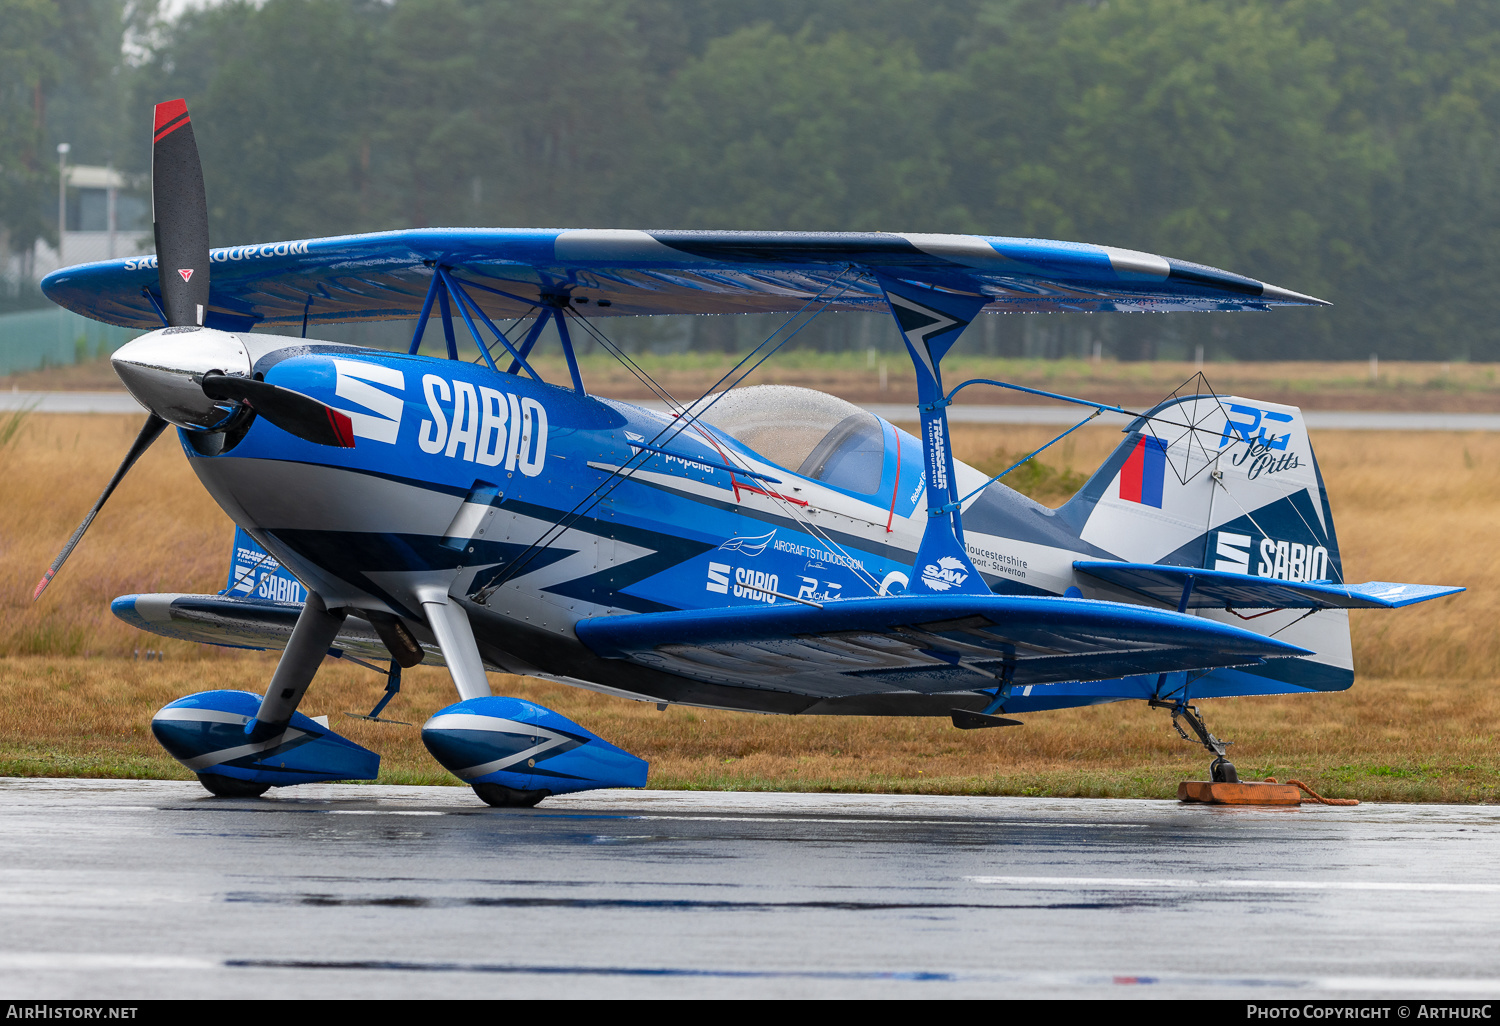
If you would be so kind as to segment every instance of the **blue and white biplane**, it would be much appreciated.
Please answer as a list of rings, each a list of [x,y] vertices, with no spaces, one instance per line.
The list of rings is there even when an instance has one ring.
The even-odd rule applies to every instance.
[[[150,415],[117,474],[38,587],[44,589],[120,479],[169,423],[198,478],[238,526],[228,585],[219,595],[127,595],[113,603],[118,617],[163,636],[283,652],[264,695],[213,690],[171,702],[152,721],[158,740],[216,795],[255,796],[276,785],[375,777],[379,757],[297,710],[328,654],[389,664],[383,710],[410,665],[445,664],[460,699],[424,724],[431,754],[491,805],[531,805],[552,793],[645,783],[647,764],[543,706],[491,694],[487,671],[525,674],[649,702],[771,713],[950,717],[957,728],[1015,725],[1014,714],[1133,699],[1164,707],[1212,753],[1214,780],[1236,776],[1190,699],[1341,690],[1353,684],[1349,609],[1404,606],[1462,589],[1345,580],[1329,504],[1299,409],[1245,398],[1183,393],[1135,415],[1116,451],[1061,509],[1044,508],[951,456],[946,409],[957,390],[944,387],[941,361],[980,312],[1262,310],[1321,301],[1229,272],[1134,251],[1040,240],[932,234],[585,230],[413,230],[210,250],[202,176],[185,102],[156,107],[153,184],[157,255],[62,268],[42,283],[56,303],[108,323],[150,330],[115,353],[113,367]],[[611,316],[779,312],[788,322],[705,396],[658,410],[588,394],[574,355],[573,335],[582,331],[648,380],[603,330]],[[834,396],[795,387],[735,385],[811,317],[824,310],[888,311],[917,369],[919,437]],[[308,338],[319,323],[416,318],[410,352],[402,354]],[[550,323],[571,368],[568,383],[542,381],[530,358]],[[420,352],[432,319],[442,326],[441,355]],[[479,359],[459,360],[458,330],[472,337]],[[1119,407],[1056,396],[1085,406],[1084,419]]]

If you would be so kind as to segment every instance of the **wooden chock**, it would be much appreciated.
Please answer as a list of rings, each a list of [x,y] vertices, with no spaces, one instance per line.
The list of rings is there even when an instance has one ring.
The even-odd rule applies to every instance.
[[[1179,784],[1178,800],[1187,803],[1239,805],[1298,806],[1304,801],[1302,792],[1296,785],[1270,782],[1253,782],[1231,783],[1204,781],[1184,781]]]

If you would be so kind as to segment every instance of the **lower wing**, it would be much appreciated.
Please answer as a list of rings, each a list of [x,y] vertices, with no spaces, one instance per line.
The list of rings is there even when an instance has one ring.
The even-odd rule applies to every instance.
[[[783,605],[644,613],[584,619],[575,626],[579,638],[600,657],[625,660],[694,680],[830,697],[896,691],[934,694],[977,690],[1009,684],[1019,686],[1259,664],[1270,658],[1308,655],[1308,650],[1235,627],[1187,615],[1112,602],[1035,596],[970,595],[966,596],[903,596],[844,600],[821,607]]]

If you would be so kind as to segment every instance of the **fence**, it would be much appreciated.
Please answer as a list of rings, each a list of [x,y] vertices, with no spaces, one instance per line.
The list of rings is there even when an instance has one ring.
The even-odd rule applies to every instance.
[[[139,330],[102,324],[58,307],[0,315],[0,376],[52,366],[68,365],[113,352],[126,342],[140,334]]]

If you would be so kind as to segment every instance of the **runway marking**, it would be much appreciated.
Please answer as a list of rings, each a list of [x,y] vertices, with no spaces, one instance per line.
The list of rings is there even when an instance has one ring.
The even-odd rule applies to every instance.
[[[1082,902],[1007,904],[985,903],[839,900],[780,901],[679,899],[570,898],[543,896],[452,897],[342,895],[322,893],[231,892],[223,900],[234,903],[327,907],[450,908],[537,908],[710,911],[813,910],[824,911],[987,911],[1090,910],[1110,908],[1139,907],[1137,902]]]
[[[188,956],[131,954],[127,953],[11,952],[0,952],[0,971],[26,971],[71,970],[82,972],[113,970],[184,970],[197,971],[224,966],[222,960]]]
[[[1084,823],[1070,823],[1043,821],[1015,821],[993,820],[977,817],[928,818],[923,819],[894,816],[887,817],[770,815],[748,813],[741,815],[686,814],[633,814],[623,818],[646,820],[793,823],[864,824],[895,825],[941,825],[997,827],[1021,827],[1035,829],[1072,829],[1089,830],[1112,829],[1150,829],[1149,824],[1096,822]]]
[[[975,883],[1013,886],[1142,889],[1180,889],[1263,891],[1374,891],[1399,892],[1500,893],[1500,884],[1468,883],[1287,880],[1241,879],[1205,880],[1158,878],[1028,877],[1024,876],[964,876],[964,880]]]
[[[678,967],[555,965],[394,960],[324,960],[204,957],[118,953],[0,952],[0,972],[66,971],[81,974],[113,970],[198,972],[219,969],[392,972],[558,976],[735,979],[777,979],[823,981],[869,981],[1004,984],[1074,988],[1152,987],[1278,989],[1347,992],[1440,993],[1445,996],[1464,994],[1490,995],[1500,991],[1500,979],[1395,977],[1286,977],[1218,976],[1171,973],[1093,973],[948,971],[932,970],[750,970]]]

